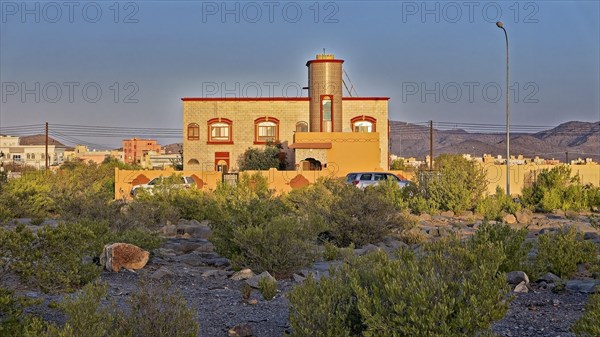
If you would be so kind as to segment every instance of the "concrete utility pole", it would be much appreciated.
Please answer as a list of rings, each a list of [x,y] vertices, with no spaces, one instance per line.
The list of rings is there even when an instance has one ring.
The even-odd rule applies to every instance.
[[[48,149],[49,137],[48,133],[49,129],[49,125],[47,121],[45,124],[45,169],[48,170],[49,168],[49,156],[48,158],[49,153]]]
[[[429,169],[432,170],[433,170],[433,122],[431,119],[429,124],[430,138],[430,165]]]
[[[510,190],[510,124],[509,89],[510,82],[509,81],[509,45],[507,32],[503,25],[501,21],[496,22],[496,26],[503,30],[505,36],[506,46],[506,158],[506,192],[508,197],[512,196],[511,195]]]

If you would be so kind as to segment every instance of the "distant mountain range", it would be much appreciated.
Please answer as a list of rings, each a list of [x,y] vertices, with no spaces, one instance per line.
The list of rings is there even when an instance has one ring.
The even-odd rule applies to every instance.
[[[511,133],[510,146],[511,155],[517,155],[521,154],[527,157],[539,156],[548,159],[556,158],[564,162],[568,152],[569,160],[580,158],[593,158],[596,162],[600,161],[600,122],[586,122],[570,121],[562,124],[552,129],[535,133]],[[468,153],[475,156],[486,154],[506,156],[506,133],[483,133],[469,132],[460,129],[454,130],[434,130],[434,156],[444,153]],[[391,153],[401,156],[422,158],[429,154],[429,127],[397,121],[390,121]]]

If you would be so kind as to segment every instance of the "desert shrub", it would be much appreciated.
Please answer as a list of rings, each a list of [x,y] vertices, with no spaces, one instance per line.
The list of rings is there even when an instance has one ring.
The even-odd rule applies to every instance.
[[[325,179],[320,178],[317,182],[299,189],[294,189],[281,198],[286,207],[295,215],[311,226],[316,233],[323,232],[330,229],[328,224],[326,218],[329,213],[334,201],[341,197],[332,191],[326,184],[331,188],[335,188],[335,183],[325,183]]]
[[[78,223],[68,224],[63,223],[54,228],[46,225],[35,234],[29,229],[23,225],[18,226],[14,231],[1,230],[5,232],[0,236],[3,240],[2,244],[8,252],[8,258],[12,260],[10,268],[18,274],[25,282],[38,287],[44,291],[51,292],[62,290],[71,290],[90,282],[100,274],[100,267],[93,262],[93,257],[97,256],[97,246],[96,237],[92,231]]]
[[[508,213],[513,214],[520,210],[521,206],[506,195],[505,191],[501,187],[497,186],[495,194],[489,195],[482,199],[478,202],[475,208],[476,213],[483,215],[484,219],[489,220],[500,220],[504,212]]]
[[[597,209],[600,205],[600,188],[591,186],[583,186],[578,175],[572,176],[572,172],[570,167],[565,165],[561,165],[550,169],[543,169],[537,175],[536,181],[530,186],[523,188],[523,200],[525,204],[540,211],[549,212],[557,209],[579,211]]]
[[[392,205],[399,211],[406,211],[408,208],[408,204],[405,200],[405,196],[402,188],[398,185],[397,181],[391,179],[387,179],[383,181],[379,181],[379,184],[375,186],[369,187],[375,190],[375,192],[380,194],[380,196],[384,202]]]
[[[331,232],[334,241],[338,246],[343,247],[347,246],[352,243],[359,246],[380,241],[393,229],[399,227],[398,219],[398,212],[393,204],[382,199],[377,190],[369,188],[362,190],[350,185],[345,185],[340,192],[339,198],[334,201],[329,213],[326,216],[326,221],[331,227]]]
[[[214,197],[210,194],[194,188],[188,189],[181,189],[173,191],[169,196],[169,203],[177,208],[180,218],[191,220],[194,219],[198,221],[212,219],[218,216],[214,214],[216,203]]]
[[[351,287],[347,267],[341,267],[345,270],[330,270],[330,277],[323,277],[317,281],[310,274],[302,284],[293,288],[287,295],[290,302],[290,313],[289,317],[292,330],[291,336],[296,337],[312,336],[317,337],[327,337],[338,336],[342,337],[359,336],[364,328],[362,325],[356,304],[356,297]]]
[[[573,332],[582,337],[587,337],[600,336],[600,293],[597,293],[590,296],[586,305],[585,310],[583,314],[575,323],[572,328]]]
[[[128,309],[119,309],[114,302],[102,304],[107,292],[107,286],[102,284],[89,284],[75,297],[67,299],[58,306],[67,316],[66,324],[60,327],[52,323],[45,322],[38,318],[26,322],[22,336],[27,337],[102,337],[106,336],[148,337],[170,336],[177,337],[197,337],[198,329],[195,311],[187,306],[187,302],[178,294],[163,284],[152,284],[142,282],[128,301]]]
[[[295,271],[307,266],[314,258],[314,244],[310,241],[313,237],[295,217],[281,216],[272,219],[262,224],[234,228],[231,243],[236,252],[231,257],[234,266],[250,268],[259,272],[268,271],[277,277],[288,277]]]
[[[502,318],[508,307],[506,281],[504,275],[497,272],[503,258],[500,249],[492,244],[477,246],[461,243],[456,239],[452,238],[433,244],[427,244],[424,252],[398,251],[398,259],[391,259],[385,253],[377,252],[360,257],[332,272],[329,278],[322,277],[319,282],[309,278],[290,292],[290,323],[295,336],[473,336],[487,331],[493,321]]]
[[[410,209],[412,213],[417,214],[434,214],[439,213],[439,205],[435,201],[431,199],[427,199],[423,196],[419,194],[414,194],[416,195],[408,200],[408,204]]]
[[[457,213],[474,208],[483,196],[487,183],[483,169],[477,163],[468,160],[459,155],[455,155],[443,154],[436,158],[434,167],[436,171],[419,171],[417,175],[417,185],[420,195],[444,211],[451,210]]]
[[[415,244],[419,244],[423,243],[427,241],[427,235],[417,228],[413,228],[413,229],[404,230],[398,235],[398,239],[403,242],[410,245]]]
[[[563,278],[572,276],[577,270],[577,265],[581,263],[592,263],[596,261],[597,247],[592,241],[584,241],[582,234],[572,227],[564,227],[559,230],[542,234],[538,238],[537,254],[535,263],[536,271],[541,274],[547,271],[551,272]]]
[[[3,287],[0,287],[0,336],[22,336],[27,317],[23,310],[32,303],[32,301],[15,295],[13,291]]]
[[[141,193],[136,199],[121,207],[120,214],[111,225],[115,230],[123,230],[135,228],[144,228],[152,230],[158,229],[162,225],[169,223],[177,223],[180,218],[179,210],[167,200],[165,196],[159,193],[153,194],[145,193]]]
[[[499,247],[504,258],[499,267],[499,271],[504,272],[523,270],[528,268],[528,254],[532,247],[532,243],[526,243],[525,240],[528,232],[526,228],[517,229],[505,224],[499,224],[491,225],[485,221],[477,230],[471,241],[472,244],[479,245],[493,244]]]
[[[137,291],[133,293],[131,297],[128,301],[129,306],[129,310],[117,310],[115,321],[116,326],[115,330],[117,336],[145,337],[160,337],[164,336],[181,337],[196,337],[199,329],[197,321],[197,315],[194,309],[188,306],[187,301],[176,291],[171,287],[162,283],[147,283],[142,281],[138,287]]]
[[[257,228],[263,226],[277,217],[286,213],[286,209],[282,202],[277,198],[270,198],[266,199],[258,198],[253,198],[248,200],[239,200],[229,203],[220,203],[218,212],[219,217],[211,221],[210,225],[212,230],[211,242],[213,243],[220,254],[230,258],[241,254],[241,248],[238,244],[234,242],[234,234],[237,230],[240,235],[247,228]]]
[[[258,284],[258,288],[260,292],[264,299],[268,301],[272,300],[275,296],[277,292],[277,281],[272,279],[268,277],[264,277],[259,280]]]
[[[45,218],[54,211],[55,203],[52,197],[53,192],[51,186],[48,182],[52,177],[52,173],[44,171],[34,171],[25,173],[21,178],[9,180],[4,186],[2,192],[5,206],[9,207],[15,217]]]

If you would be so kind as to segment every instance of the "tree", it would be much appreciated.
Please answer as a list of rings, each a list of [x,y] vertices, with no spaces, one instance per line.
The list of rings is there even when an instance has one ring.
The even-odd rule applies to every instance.
[[[281,152],[282,144],[267,144],[265,148],[262,149],[258,148],[249,148],[242,154],[238,160],[238,166],[241,171],[250,170],[267,170],[271,168],[285,169],[286,165],[285,158],[285,153]]]

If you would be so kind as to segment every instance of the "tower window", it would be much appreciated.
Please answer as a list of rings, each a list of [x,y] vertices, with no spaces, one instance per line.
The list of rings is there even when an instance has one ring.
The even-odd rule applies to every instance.
[[[333,128],[333,107],[332,96],[326,95],[321,97],[321,132],[332,132]]]

